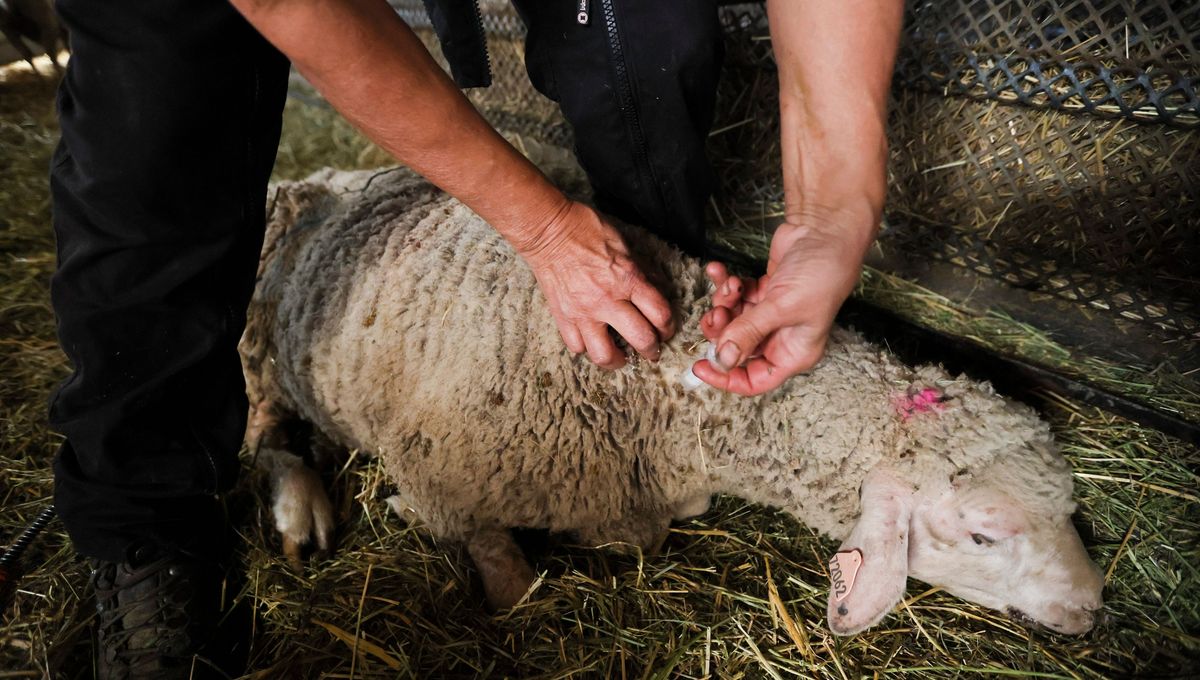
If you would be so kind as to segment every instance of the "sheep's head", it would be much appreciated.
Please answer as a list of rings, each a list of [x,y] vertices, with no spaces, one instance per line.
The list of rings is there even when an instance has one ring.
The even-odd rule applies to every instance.
[[[1006,612],[1023,623],[1038,623],[1061,633],[1082,634],[1091,628],[1101,604],[1102,577],[1087,555],[1070,519],[1070,503],[1044,503],[1046,491],[1010,486],[1022,477],[1010,468],[1022,466],[1020,455],[1001,460],[976,475],[966,475],[938,484],[924,484],[919,490],[890,470],[874,469],[862,484],[860,519],[830,564],[833,580],[828,609],[830,627],[836,634],[851,635],[879,622],[903,596],[908,575],[937,586],[970,601]]]

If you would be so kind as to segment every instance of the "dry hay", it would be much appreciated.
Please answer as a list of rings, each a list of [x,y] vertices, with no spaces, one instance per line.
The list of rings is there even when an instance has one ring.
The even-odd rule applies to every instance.
[[[1090,634],[1076,639],[1025,629],[1001,616],[914,583],[903,606],[876,629],[847,640],[831,638],[824,626],[825,559],[833,546],[781,514],[723,497],[706,516],[675,528],[661,555],[638,558],[551,542],[534,550],[542,577],[530,599],[508,615],[488,615],[464,553],[398,521],[385,510],[386,483],[377,464],[360,455],[349,456],[331,481],[343,528],[333,556],[316,556],[302,574],[288,569],[266,524],[261,489],[245,483],[229,500],[242,539],[238,563],[247,580],[239,596],[257,608],[249,677],[536,677],[540,678],[795,677],[845,678],[890,675],[924,678],[999,675],[1063,678],[1184,675],[1196,671],[1200,648],[1200,451],[1149,430],[1047,394],[1042,406],[1076,470],[1080,528],[1093,557],[1107,572],[1108,619]],[[0,499],[0,536],[10,537],[42,508],[51,488],[49,462],[58,439],[44,427],[44,400],[66,368],[55,345],[46,288],[54,257],[44,177],[55,135],[51,84],[9,73],[0,82],[0,301]],[[68,677],[91,677],[85,570],[55,526],[28,556],[32,568],[0,624],[0,677],[39,677],[52,662]],[[350,167],[379,160],[372,148],[326,109],[295,100],[288,105],[279,174],[296,177],[326,163]]]

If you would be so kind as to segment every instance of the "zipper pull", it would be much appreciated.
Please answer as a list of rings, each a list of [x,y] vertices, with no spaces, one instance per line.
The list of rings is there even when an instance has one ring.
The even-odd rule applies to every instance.
[[[581,25],[588,25],[590,18],[590,0],[577,0],[577,23]]]

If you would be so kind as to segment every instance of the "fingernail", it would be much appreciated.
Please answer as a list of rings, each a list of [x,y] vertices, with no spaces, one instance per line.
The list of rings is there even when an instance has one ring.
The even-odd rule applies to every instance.
[[[732,341],[728,341],[721,346],[717,356],[716,364],[719,369],[726,372],[738,365],[740,354],[740,349],[736,343]]]

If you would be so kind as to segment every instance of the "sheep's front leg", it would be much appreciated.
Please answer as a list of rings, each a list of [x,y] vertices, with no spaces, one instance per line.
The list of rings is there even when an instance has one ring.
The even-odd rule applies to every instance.
[[[289,451],[290,442],[283,424],[286,419],[273,402],[264,399],[253,403],[249,414],[246,441],[255,453],[257,467],[267,475],[270,483],[272,504],[271,510],[276,530],[280,533],[284,555],[296,569],[302,569],[301,548],[315,539],[318,548],[328,551],[334,524],[332,507],[320,476],[301,457]]]
[[[246,424],[246,443],[254,453],[254,462],[271,483],[271,518],[275,520],[275,530],[279,532],[283,542],[283,553],[294,568],[301,568],[300,549],[315,539],[319,549],[328,550],[334,526],[334,511],[319,474],[305,463],[304,459],[289,451],[291,445],[284,422],[288,421],[287,415],[272,399],[261,397],[263,380],[258,373],[247,374],[247,385],[257,398],[251,398],[250,412]]]
[[[521,600],[535,579],[535,574],[509,531],[501,528],[479,530],[467,540],[467,549],[481,577],[488,603],[495,610],[509,609]]]
[[[272,503],[271,509],[275,527],[281,536],[283,553],[295,569],[302,569],[301,548],[314,541],[322,551],[330,549],[334,523],[333,509],[320,476],[301,457],[284,450],[264,447],[258,451],[258,465],[267,472],[271,483]]]

